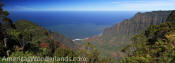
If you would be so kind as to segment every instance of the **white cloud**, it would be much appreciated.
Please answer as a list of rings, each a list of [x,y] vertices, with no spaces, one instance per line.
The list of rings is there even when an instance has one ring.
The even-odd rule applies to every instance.
[[[162,1],[158,0],[160,1],[156,0],[158,1],[133,1],[119,2],[113,2],[111,3],[115,6],[112,8],[115,8],[115,10],[171,10],[175,9],[174,5],[175,7],[175,1],[169,0],[164,1],[160,0]]]

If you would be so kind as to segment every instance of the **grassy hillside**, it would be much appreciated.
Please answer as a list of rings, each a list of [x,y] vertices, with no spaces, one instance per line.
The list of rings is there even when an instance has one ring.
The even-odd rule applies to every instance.
[[[14,23],[16,27],[16,30],[22,32],[29,32],[33,35],[32,38],[33,39],[32,42],[37,43],[38,41],[43,42],[51,42],[48,40],[53,39],[54,39],[54,40],[63,44],[70,48],[74,48],[75,49],[76,48],[74,44],[71,39],[69,39],[65,37],[57,32],[55,32],[49,31],[42,27],[37,25],[37,24],[34,23],[30,21],[20,20],[16,21],[14,22],[16,23]]]

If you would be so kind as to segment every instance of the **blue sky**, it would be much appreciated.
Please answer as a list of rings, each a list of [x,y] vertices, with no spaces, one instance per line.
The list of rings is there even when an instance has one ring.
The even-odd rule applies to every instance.
[[[12,11],[145,11],[162,10],[175,10],[175,0],[0,0],[5,4],[4,8],[7,10]]]

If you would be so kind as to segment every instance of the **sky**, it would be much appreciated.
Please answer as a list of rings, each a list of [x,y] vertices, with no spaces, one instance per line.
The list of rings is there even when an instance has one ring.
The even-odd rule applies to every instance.
[[[0,2],[4,3],[4,9],[10,11],[146,11],[163,10],[175,10],[175,0],[0,0]]]

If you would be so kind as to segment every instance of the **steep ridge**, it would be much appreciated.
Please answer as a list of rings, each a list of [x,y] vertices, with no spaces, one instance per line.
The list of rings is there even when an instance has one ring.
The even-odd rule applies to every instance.
[[[122,47],[123,47],[130,43],[130,40],[129,39],[134,35],[139,33],[143,31],[148,27],[151,25],[159,25],[161,23],[165,22],[168,16],[171,12],[172,11],[151,11],[153,12],[138,13],[133,17],[131,19],[127,19],[123,21],[122,22],[117,24],[112,27],[108,28],[105,29],[102,35],[98,36],[95,36],[88,39],[88,41],[93,43],[97,48],[98,49],[106,56],[112,56],[116,58],[121,57],[119,56],[123,56],[123,54],[119,52],[116,52],[122,49]]]
[[[162,23],[163,21],[164,23],[166,19],[170,12],[168,11],[152,11],[154,12],[139,13],[136,14],[133,18],[129,19],[127,19],[118,24],[117,23],[114,27],[108,28],[105,29],[103,35],[106,36],[104,35],[109,35],[122,34],[120,33],[128,35],[137,33],[148,27],[149,25],[156,24],[156,25]]]
[[[72,40],[68,38],[63,35],[58,33],[59,32],[52,32],[50,33],[53,37],[53,39],[58,41],[62,43],[68,47],[70,48],[77,49],[76,45],[74,44]]]

